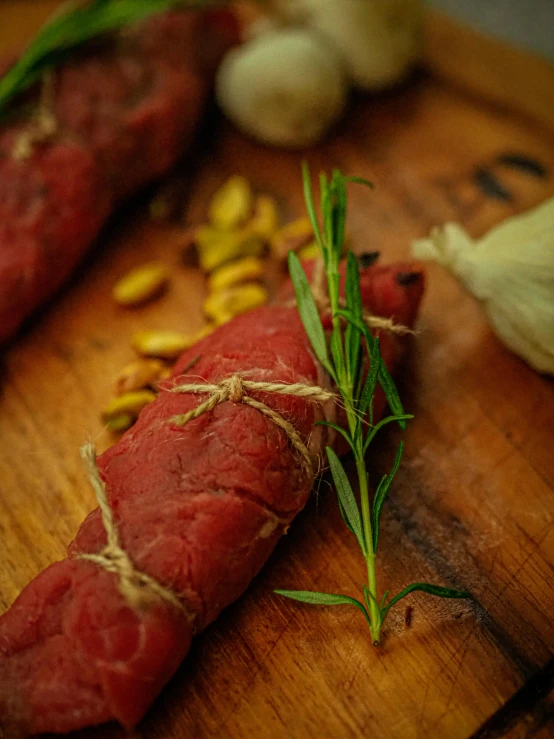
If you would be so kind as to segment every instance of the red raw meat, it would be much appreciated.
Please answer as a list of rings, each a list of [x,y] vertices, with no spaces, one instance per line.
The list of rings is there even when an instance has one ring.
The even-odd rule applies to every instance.
[[[225,402],[181,428],[168,420],[199,405],[199,396],[161,392],[157,400],[142,411],[137,424],[97,460],[123,546],[138,569],[177,593],[193,618],[192,625],[174,606],[162,601],[135,613],[118,591],[118,578],[90,562],[71,558],[81,552],[100,552],[107,540],[98,509],[88,516],[69,548],[69,559],[55,563],[34,579],[0,620],[0,713],[8,724],[33,733],[48,731],[64,732],[114,719],[129,728],[136,724],[187,653],[193,633],[200,631],[243,592],[264,564],[282,534],[307,501],[313,484],[284,432],[259,411],[241,403]],[[234,319],[181,356],[169,385],[199,382],[217,383],[239,371],[249,380],[325,385],[324,374],[316,362],[295,307],[265,307]],[[362,296],[367,309],[412,326],[423,290],[423,275],[404,286],[396,279],[399,273],[414,271],[412,264],[369,268],[362,273]],[[315,456],[333,441],[331,429],[313,424],[324,413],[332,419],[334,406],[322,408],[300,397],[258,393],[254,396],[289,420]],[[389,334],[382,334],[382,354],[391,371],[399,358],[399,339]],[[385,403],[381,395],[374,410],[380,415]]]
[[[0,127],[0,343],[12,335],[24,319],[67,279],[118,202],[169,169],[190,142],[209,93],[215,61],[239,34],[229,11],[175,12],[156,16],[119,34],[115,40],[94,45],[56,71],[52,110],[59,127],[53,139],[34,145],[31,158],[18,160],[13,157],[15,142],[34,125],[28,121],[12,122]]]

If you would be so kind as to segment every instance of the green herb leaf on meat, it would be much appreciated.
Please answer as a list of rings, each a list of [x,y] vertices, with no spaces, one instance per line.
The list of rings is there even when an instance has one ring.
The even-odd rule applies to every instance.
[[[220,4],[209,0],[94,0],[86,4],[64,10],[65,5],[42,27],[17,61],[0,80],[0,115],[4,112],[13,98],[41,79],[44,73],[60,64],[78,47],[94,38],[117,30],[127,25],[174,8],[197,8]]]

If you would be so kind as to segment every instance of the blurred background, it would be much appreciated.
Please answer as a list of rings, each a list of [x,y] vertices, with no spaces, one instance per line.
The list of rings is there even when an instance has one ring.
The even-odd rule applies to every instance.
[[[554,61],[554,0],[427,0],[428,4],[481,31],[493,34],[523,48],[534,51]],[[20,21],[32,11],[33,19],[45,19],[54,6],[61,4],[61,0],[0,0],[0,39],[6,47],[11,40],[16,45],[28,37],[28,25],[21,26]]]
[[[493,34],[521,47],[534,51],[554,60],[554,0],[426,0],[429,4],[447,13],[456,19],[466,23],[479,30]]]

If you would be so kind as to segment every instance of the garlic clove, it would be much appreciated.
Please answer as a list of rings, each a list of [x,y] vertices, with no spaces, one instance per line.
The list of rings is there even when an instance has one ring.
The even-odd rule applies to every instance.
[[[308,146],[318,141],[341,115],[346,103],[348,88],[338,56],[309,30],[287,28],[272,31],[251,40],[226,55],[218,71],[216,82],[216,97],[225,114],[242,130],[265,143],[292,148]]]
[[[494,228],[479,240],[474,240],[457,224],[447,224],[441,229],[434,229],[429,238],[414,241],[411,252],[419,259],[435,261],[456,275],[471,293],[482,301],[494,331],[507,346],[540,372],[554,374],[554,197],[531,211],[508,219]]]
[[[404,78],[419,54],[422,44],[423,0],[332,0],[272,0],[272,5],[278,16],[291,23],[299,23],[315,30],[329,39],[342,56],[348,76],[353,84],[364,90],[377,90],[390,87]]]
[[[542,322],[544,329],[538,332],[531,330],[527,336],[521,329],[522,325],[533,327],[533,315],[525,315],[512,306],[502,306],[494,303],[488,306],[487,312],[493,328],[498,337],[503,341],[508,348],[521,357],[532,367],[539,372],[543,373],[554,374],[554,332],[550,330],[550,336],[546,330],[546,323]],[[554,316],[551,316],[552,325],[554,325]]]

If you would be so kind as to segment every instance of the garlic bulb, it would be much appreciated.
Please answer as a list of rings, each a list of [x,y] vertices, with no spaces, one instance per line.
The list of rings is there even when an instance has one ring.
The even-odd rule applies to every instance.
[[[458,225],[451,223],[432,232],[430,238],[415,241],[411,247],[415,258],[436,261],[454,273],[469,290],[482,302],[495,332],[508,347],[540,372],[554,374],[554,197],[531,211],[508,219],[490,231],[476,242]]]
[[[328,39],[341,54],[349,77],[353,84],[365,90],[376,90],[389,87],[402,79],[418,56],[421,45],[423,10],[423,0],[339,0],[272,0],[272,7],[281,19],[294,24],[302,24],[317,31]]]
[[[240,47],[229,52],[219,68],[216,80],[216,96],[219,104],[228,117],[247,133],[268,144],[293,148],[306,146],[316,142],[341,115],[346,102],[348,89],[338,56],[307,29],[284,28],[269,31],[248,41]]]

